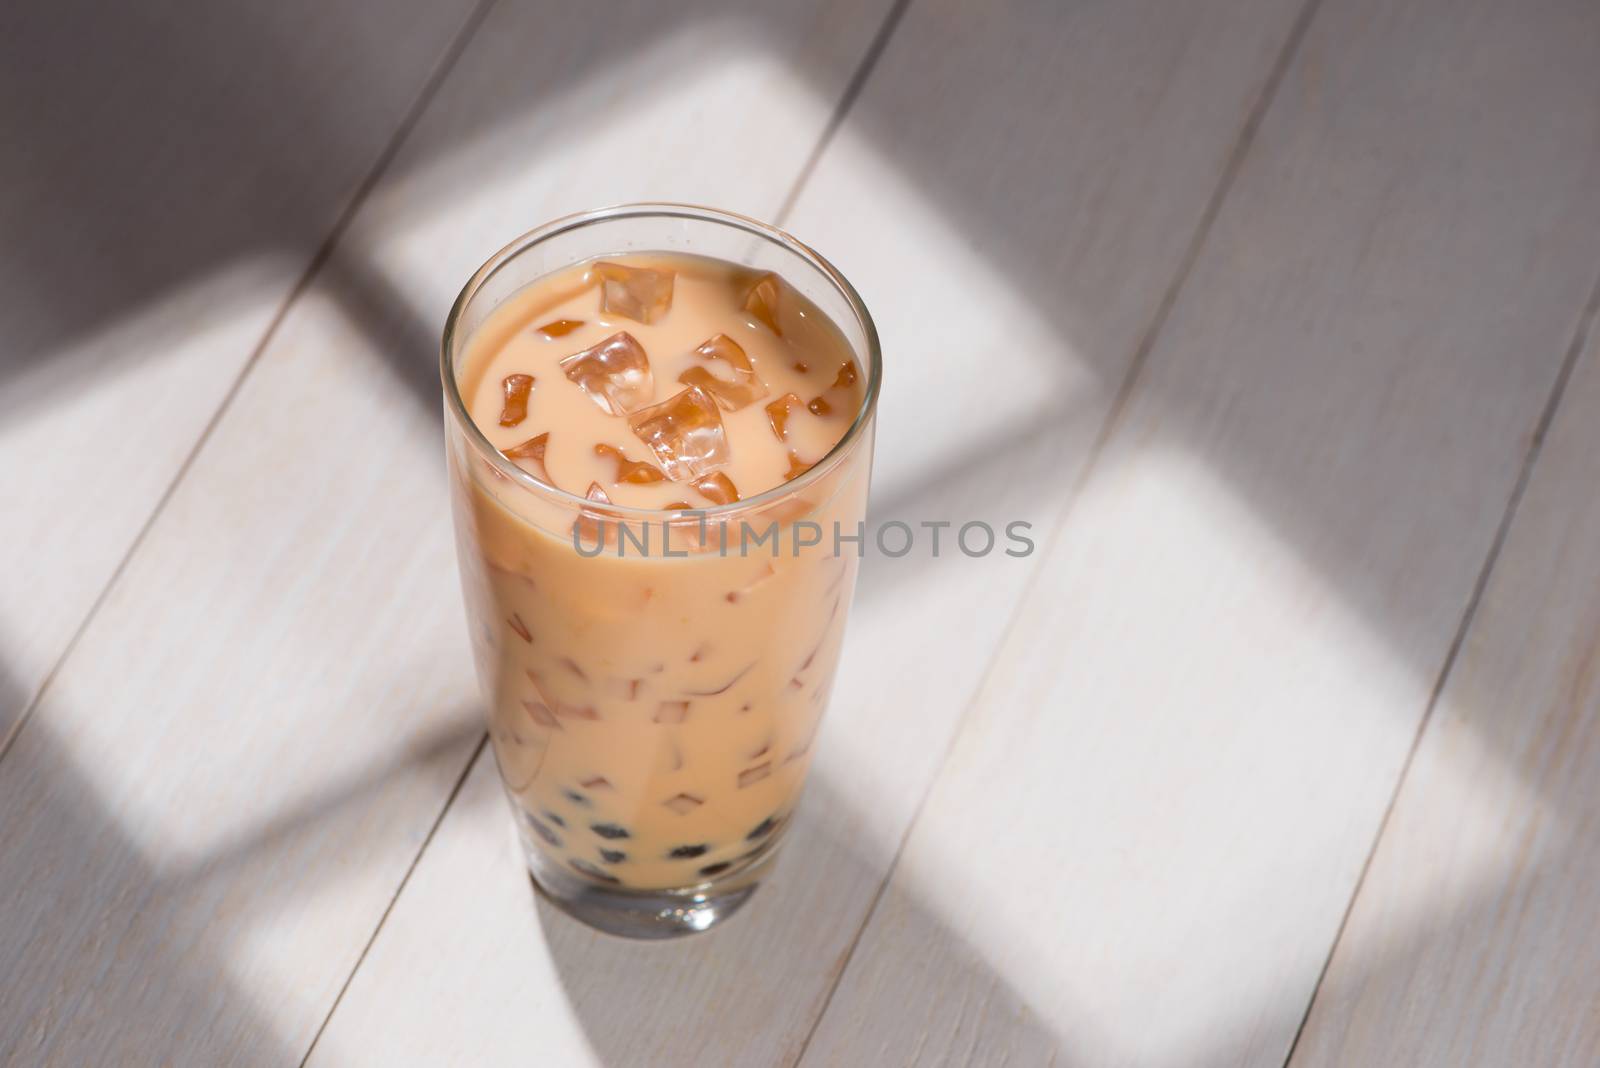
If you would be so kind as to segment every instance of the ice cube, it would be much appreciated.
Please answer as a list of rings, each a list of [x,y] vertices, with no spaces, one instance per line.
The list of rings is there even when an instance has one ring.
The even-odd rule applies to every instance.
[[[667,808],[679,815],[686,815],[695,810],[704,803],[703,799],[687,793],[681,793],[661,803]]]
[[[535,380],[533,376],[518,373],[506,376],[502,382],[503,398],[503,406],[499,421],[501,427],[516,427],[526,418],[528,401]]]
[[[852,389],[858,378],[858,373],[855,363],[847,359],[841,366],[832,385],[821,395],[814,398],[807,404],[807,408],[816,415],[823,416],[830,414],[836,404],[847,404],[853,400]]]
[[[653,718],[654,722],[662,724],[681,724],[687,719],[689,708],[689,701],[665,701],[660,703],[658,709]]]
[[[802,460],[795,451],[790,450],[788,454],[789,462],[789,469],[785,476],[785,481],[792,480],[807,472],[813,465]]]
[[[768,404],[765,409],[774,432],[780,441],[787,441],[786,424],[793,410],[803,404],[797,394],[791,392],[784,395]]]
[[[584,321],[561,318],[554,320],[537,328],[537,332],[551,339],[564,336],[584,325]]]
[[[648,404],[654,397],[653,379],[646,351],[628,332],[618,332],[592,347],[562,359],[559,364],[567,377],[582,388],[606,414],[618,416],[626,415]]]
[[[580,545],[591,546],[600,544],[602,537],[607,544],[613,543],[616,536],[616,521],[603,519],[600,515],[581,508],[573,527],[574,535]],[[610,499],[598,482],[592,482],[586,495],[587,500],[610,505]]]
[[[746,292],[743,302],[744,309],[781,337],[782,331],[779,322],[779,306],[782,283],[776,274],[768,272],[759,276]]]
[[[727,464],[731,457],[718,406],[702,389],[691,386],[667,400],[634,413],[629,419],[631,429],[653,451],[669,478],[679,482],[702,477]]]
[[[546,447],[550,433],[544,432],[502,452],[508,459],[519,462],[518,466],[529,471],[542,482],[552,483],[544,464]]]
[[[646,484],[665,480],[665,476],[660,470],[645,462],[629,460],[621,449],[602,443],[594,446],[595,454],[613,459],[617,465],[617,472],[614,481],[618,483]]]
[[[770,391],[765,383],[756,375],[749,357],[738,343],[724,334],[718,334],[696,348],[692,354],[702,359],[726,363],[732,372],[732,379],[720,377],[705,367],[697,366],[689,368],[680,375],[679,382],[699,387],[712,396],[725,410],[735,411],[767,396]]]
[[[539,725],[556,729],[563,729],[548,707],[542,702],[523,699],[522,704],[531,719]]]
[[[605,313],[615,313],[645,324],[654,323],[670,309],[673,292],[674,276],[672,272],[602,261],[594,264],[593,270],[601,281],[602,295],[601,311]]]
[[[716,505],[736,503],[740,498],[734,483],[724,474],[719,471],[692,481],[691,486]]]

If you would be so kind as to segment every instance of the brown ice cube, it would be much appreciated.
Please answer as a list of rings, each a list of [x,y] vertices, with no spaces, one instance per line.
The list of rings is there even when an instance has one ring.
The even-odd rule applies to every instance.
[[[662,724],[679,724],[684,722],[687,718],[689,707],[689,701],[664,701],[659,704],[658,709],[653,718],[654,722]]]
[[[503,407],[498,423],[503,427],[514,427],[520,424],[526,417],[530,393],[535,381],[534,376],[517,373],[506,376],[502,381],[503,399]]]
[[[545,467],[545,454],[549,436],[549,432],[544,432],[502,452],[508,459],[519,462],[518,465],[529,471],[538,479],[547,483],[552,482]]]
[[[564,336],[570,333],[584,325],[584,321],[563,318],[554,320],[537,328],[537,332],[544,335],[548,338],[556,338]]]
[[[774,432],[780,441],[787,441],[787,422],[794,409],[801,406],[801,399],[792,391],[767,404],[765,409]]]
[[[807,472],[813,465],[802,461],[795,451],[790,450],[788,456],[790,465],[784,481],[792,480]]]
[[[669,478],[679,482],[700,478],[727,464],[731,457],[718,406],[702,389],[691,386],[667,400],[636,412],[628,419],[631,429],[653,451]]]
[[[551,728],[562,729],[560,723],[545,704],[537,701],[523,700],[522,703],[530,718],[539,725]]]
[[[692,487],[716,505],[731,504],[741,499],[734,483],[723,472],[715,472],[691,482]]]
[[[769,777],[771,773],[771,762],[767,761],[743,770],[738,774],[737,781],[738,788],[743,789],[748,787]]]
[[[506,457],[513,460],[530,459],[544,462],[549,433],[545,432],[540,434],[504,451]]]
[[[617,535],[614,520],[607,521],[597,514],[581,508],[574,524],[574,535],[588,545],[598,544],[603,535],[607,544],[613,543]],[[587,500],[610,505],[610,499],[599,484],[593,481],[586,494]]]
[[[645,324],[654,323],[670,309],[673,294],[674,276],[672,272],[602,261],[594,264],[593,271],[601,279],[602,295],[601,312],[618,314]]]
[[[743,307],[758,320],[781,337],[782,331],[779,322],[779,307],[782,283],[777,275],[769,272],[759,276],[746,292],[743,302]]]
[[[807,406],[810,411],[819,416],[829,415],[836,404],[845,404],[852,400],[852,388],[858,380],[858,372],[854,361],[846,360],[841,366],[832,385],[821,395],[812,399]]]
[[[681,383],[697,386],[712,396],[725,410],[735,411],[767,396],[771,390],[755,373],[753,365],[744,350],[736,341],[724,334],[718,334],[696,348],[692,354],[706,361],[725,363],[731,372],[732,378],[719,377],[706,367],[694,366],[683,372],[678,379]]]
[[[636,339],[625,331],[614,334],[593,346],[562,359],[559,365],[569,379],[580,386],[601,409],[610,415],[623,416],[648,404],[654,397],[653,377],[646,352]]]
[[[594,446],[595,454],[613,459],[617,465],[617,472],[614,481],[620,483],[646,484],[665,480],[665,476],[660,470],[645,462],[629,460],[622,450],[608,444],[601,443]]]

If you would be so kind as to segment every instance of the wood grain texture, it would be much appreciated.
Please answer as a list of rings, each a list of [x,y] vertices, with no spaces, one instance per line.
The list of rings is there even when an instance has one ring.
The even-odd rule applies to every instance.
[[[1593,92],[1596,9],[1558,2],[1395,5],[1355,0],[1326,3],[1316,15],[1092,477],[1043,564],[808,1052],[806,1063],[1272,1065],[1284,1059],[1500,520],[1600,261],[1600,94]]]
[[[467,0],[446,3],[295,0],[279,4],[159,2],[115,6],[70,0],[54,5],[10,5],[0,16],[0,257],[0,541],[13,563],[0,570],[0,743],[30,704],[340,213],[347,206],[473,5]]]
[[[794,232],[826,253],[861,287],[882,328],[888,363],[874,488],[876,519],[1050,522],[1191,236],[1297,9],[1282,3],[1019,5],[980,18],[964,4],[916,2],[908,12],[839,135],[818,164],[790,220]],[[320,1043],[313,1064],[543,1061],[555,1064],[765,1064],[793,1062],[1029,573],[1030,560],[962,557],[949,530],[934,561],[925,529],[913,555],[866,560],[843,670],[804,810],[773,880],[726,930],[674,947],[625,945],[584,930],[541,907],[534,916],[484,765],[441,827]],[[994,389],[999,362],[1015,368],[1016,381]],[[871,1063],[847,1050],[843,1063]]]
[[[482,731],[457,587],[438,434],[437,330],[459,285],[485,256],[522,228],[578,206],[657,195],[770,212],[782,200],[882,13],[851,6],[674,9],[644,3],[608,8],[605,22],[584,8],[498,4],[331,262],[291,310],[0,767],[0,960],[10,981],[0,986],[0,1063],[293,1065],[303,1056],[464,769]]]
[[[1600,988],[1600,843],[1595,836],[1600,800],[1600,495],[1600,337],[1594,338],[1565,395],[1461,654],[1427,728],[1291,1063],[1296,1066],[1397,1063],[1421,1066],[1590,1065],[1600,1047],[1594,992]]]

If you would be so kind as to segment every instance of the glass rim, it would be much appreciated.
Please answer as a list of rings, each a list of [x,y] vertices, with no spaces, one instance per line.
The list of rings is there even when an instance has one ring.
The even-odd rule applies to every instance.
[[[525,232],[498,250],[473,273],[457,296],[447,316],[441,340],[440,371],[446,406],[476,453],[502,475],[538,495],[553,497],[588,512],[647,522],[703,514],[707,522],[725,516],[753,511],[789,497],[834,471],[870,423],[877,405],[882,373],[882,353],[875,323],[856,289],[830,261],[786,231],[742,214],[703,206],[672,202],[638,202],[608,206],[563,216]],[[454,372],[453,350],[467,339],[459,335],[460,322],[469,304],[491,277],[523,251],[545,240],[600,223],[637,217],[685,219],[719,224],[746,232],[792,252],[822,274],[844,298],[865,338],[867,383],[856,417],[830,450],[803,474],[746,499],[684,511],[596,502],[540,480],[504,456],[489,441],[468,412]]]

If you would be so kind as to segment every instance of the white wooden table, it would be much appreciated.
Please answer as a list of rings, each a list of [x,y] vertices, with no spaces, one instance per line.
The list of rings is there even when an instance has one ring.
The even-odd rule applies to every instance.
[[[0,1063],[22,1065],[1594,1065],[1600,1057],[1600,9],[1586,0],[1066,0],[549,4],[436,0],[101,4],[69,0],[0,14],[0,1038]],[[868,558],[813,785],[776,877],[725,930],[671,946],[620,943],[573,924],[529,893],[483,743],[448,532],[433,354],[446,307],[470,269],[515,233],[570,210],[638,198],[701,201],[783,221],[854,277],[880,321],[888,362],[874,490],[877,519],[1033,522],[1034,556]]]

